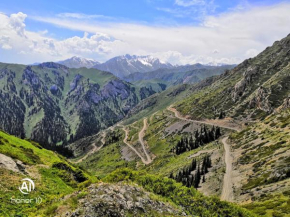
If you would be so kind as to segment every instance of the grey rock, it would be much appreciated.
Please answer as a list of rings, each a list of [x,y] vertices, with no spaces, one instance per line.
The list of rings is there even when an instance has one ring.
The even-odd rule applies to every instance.
[[[93,185],[87,188],[89,192],[83,200],[79,200],[78,207],[76,210],[68,213],[59,213],[60,216],[68,216],[72,217],[81,216],[85,217],[86,216],[94,217],[101,216],[119,216],[117,217],[130,216],[155,216],[156,211],[163,216],[185,216],[186,214],[180,210],[177,209],[168,204],[151,199],[150,193],[144,191],[142,188],[121,183],[115,184],[102,184],[97,185]]]

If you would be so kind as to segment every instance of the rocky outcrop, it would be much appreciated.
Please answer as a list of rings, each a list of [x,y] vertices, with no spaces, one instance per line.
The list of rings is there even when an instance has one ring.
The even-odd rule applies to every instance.
[[[69,217],[84,216],[96,217],[107,216],[115,216],[117,217],[128,216],[186,216],[186,214],[179,209],[159,200],[153,199],[152,195],[141,188],[137,186],[133,186],[126,184],[119,183],[117,184],[107,184],[101,183],[97,185],[93,185],[88,188],[88,194],[82,199],[78,200],[78,207],[74,212],[57,213],[62,216],[71,216]],[[63,209],[59,208],[59,211],[63,211]]]
[[[266,88],[260,87],[257,91],[255,97],[253,97],[249,103],[249,107],[252,108],[257,108],[268,113],[271,113],[273,110],[273,108],[272,108],[268,98],[271,93],[270,91],[265,89]]]
[[[283,108],[281,109],[286,109],[290,108],[290,95],[285,99],[284,100],[284,101],[281,107]]]
[[[281,106],[278,107],[275,111],[275,113],[278,113],[286,109],[289,109],[290,107],[290,95],[286,98],[285,98]]]
[[[14,172],[23,173],[25,170],[25,166],[21,161],[17,160],[15,161],[10,157],[0,153],[0,168],[3,168]]]
[[[246,90],[247,86],[253,81],[255,76],[259,73],[259,68],[257,67],[253,67],[249,66],[243,74],[243,78],[234,86],[234,89],[232,93],[232,98],[234,102],[235,102],[243,95]]]

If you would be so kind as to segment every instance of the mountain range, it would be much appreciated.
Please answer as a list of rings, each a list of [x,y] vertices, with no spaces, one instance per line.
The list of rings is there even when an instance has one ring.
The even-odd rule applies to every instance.
[[[72,143],[70,147],[78,157],[78,163],[100,178],[106,176],[118,168],[126,167],[135,170],[145,170],[148,174],[160,175],[173,179],[185,186],[194,185],[194,180],[199,180],[199,174],[203,173],[203,178],[195,187],[205,195],[217,196],[225,200],[238,203],[249,210],[253,211],[257,216],[289,216],[290,212],[289,206],[290,170],[289,166],[290,146],[290,110],[290,54],[290,34],[285,38],[276,42],[255,57],[247,60],[222,74],[206,78],[198,83],[173,86],[161,92],[148,97],[133,107],[123,121],[124,126],[118,125],[104,131],[107,139],[104,146],[100,146],[100,140],[104,134],[94,135]],[[211,131],[217,127],[221,129],[222,138],[215,140],[216,134]],[[206,161],[205,156],[210,156],[210,161],[214,162],[209,169],[205,169]],[[97,147],[103,147],[98,151],[94,151],[93,144],[98,144]],[[206,138],[200,144],[196,145],[201,138]],[[137,80],[143,75],[136,74]]]
[[[290,182],[290,34],[283,39],[275,42],[254,58],[247,59],[238,65],[206,66],[200,64],[180,66],[174,66],[148,56],[119,56],[101,64],[87,61],[79,58],[73,58],[60,64],[52,62],[44,63],[32,66],[0,63],[0,179],[1,183],[0,194],[10,199],[13,195],[10,184],[14,187],[18,184],[14,181],[26,176],[33,177],[40,186],[35,196],[45,195],[59,200],[44,200],[44,204],[13,208],[11,204],[7,206],[0,204],[0,214],[48,216],[235,216],[290,216]]]
[[[127,76],[135,72],[139,72],[142,73],[152,71],[161,68],[172,68],[173,66],[169,63],[167,63],[163,62],[156,58],[149,56],[138,56],[134,55],[132,56],[127,54],[127,55],[120,56],[113,58],[109,60],[104,63],[95,65],[94,68],[96,68],[103,71],[108,71],[114,74],[118,77],[123,78],[121,77]]]
[[[146,88],[139,89],[107,72],[102,72],[96,69],[89,69],[85,68],[77,69],[71,69],[65,66],[55,63],[45,63],[35,66],[31,66],[7,64],[0,63],[0,93],[1,97],[0,106],[1,111],[0,114],[1,118],[0,125],[2,129],[11,134],[17,135],[22,138],[30,138],[43,144],[51,145],[61,144],[88,136],[98,132],[100,130],[110,126],[123,118],[133,106],[135,106],[140,100],[140,94],[146,98]]]
[[[110,126],[123,119],[133,107],[137,105],[140,101],[155,93],[163,91],[168,86],[161,81],[157,82],[141,83],[135,85],[122,80],[115,76],[109,72],[105,72],[92,68],[72,68],[56,63],[50,62],[32,66],[0,63],[0,91],[2,98],[0,103],[1,115],[0,125],[2,129],[11,134],[19,136],[22,138],[30,138],[40,143],[48,145],[65,144],[94,134]],[[216,73],[221,74],[225,69],[217,69]],[[210,73],[203,76],[204,78],[213,74]]]
[[[91,68],[98,64],[100,64],[99,62],[92,59],[89,59],[81,57],[74,56],[74,57],[61,61],[56,62],[60,64],[61,64],[70,68],[83,68],[81,67]]]
[[[136,72],[144,73],[162,68],[170,68],[174,67],[169,63],[166,63],[161,61],[157,58],[150,56],[140,56],[125,54],[127,55],[119,56],[115,57],[103,63],[99,63],[98,61],[93,60],[75,56],[71,58],[61,61],[56,62],[63,65],[64,65],[70,68],[79,68],[83,67],[90,68],[95,68],[104,71],[111,72],[116,76],[121,78]]]

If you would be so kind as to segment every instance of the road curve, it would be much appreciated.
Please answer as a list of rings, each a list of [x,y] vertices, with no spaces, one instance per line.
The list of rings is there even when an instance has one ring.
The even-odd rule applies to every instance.
[[[105,142],[106,133],[105,131],[102,133],[103,135],[101,140],[102,144],[100,147],[96,146],[96,144],[95,143],[91,144],[94,146],[93,149],[90,150],[86,155],[79,159],[80,160],[75,161],[75,163],[79,163],[86,159],[88,157],[92,154],[98,151],[104,146]]]
[[[152,162],[152,160],[145,147],[145,140],[144,142],[145,131],[147,130],[148,126],[147,118],[145,118],[143,122],[144,124],[142,129],[139,133],[139,142],[141,143],[142,147],[147,159],[148,164]]]
[[[213,123],[206,120],[204,121],[192,120],[181,115],[176,109],[171,106],[166,109],[174,113],[175,117],[181,120],[183,120],[195,123],[205,124],[213,126],[218,126],[222,128],[228,129],[236,131],[240,131],[240,128],[236,127],[225,126],[217,123]]]
[[[125,133],[125,137],[123,141],[126,145],[130,148],[137,154],[144,164],[146,164],[146,165],[150,163],[150,162],[147,161],[135,148],[131,145],[129,143],[127,140],[128,140],[129,130],[124,127],[122,128]]]

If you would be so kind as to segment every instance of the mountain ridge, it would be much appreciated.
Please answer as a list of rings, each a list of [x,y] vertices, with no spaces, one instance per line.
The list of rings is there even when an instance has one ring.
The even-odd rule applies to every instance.
[[[70,68],[83,68],[81,67],[91,68],[96,65],[101,63],[92,59],[85,58],[81,57],[74,56],[70,58],[65,60],[59,61],[57,63],[64,65]]]
[[[97,65],[93,67],[103,71],[109,71],[121,78],[127,75],[129,75],[135,72],[146,72],[154,70],[160,68],[170,68],[173,66],[169,63],[166,63],[161,61],[157,58],[155,58],[151,56],[142,56],[130,55],[126,54],[126,55],[114,57],[115,58],[110,59],[104,63],[100,64],[97,64]]]

